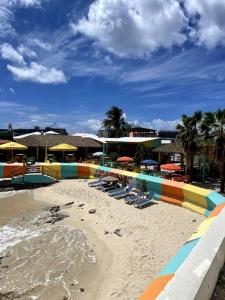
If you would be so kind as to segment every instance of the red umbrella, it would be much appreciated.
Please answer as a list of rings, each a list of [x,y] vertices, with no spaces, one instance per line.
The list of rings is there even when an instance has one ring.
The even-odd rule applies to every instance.
[[[160,167],[162,170],[171,171],[181,171],[181,167],[179,165],[175,164],[163,164],[165,165],[161,165]]]
[[[133,158],[125,156],[123,157],[121,157],[116,160],[119,162],[133,162]]]

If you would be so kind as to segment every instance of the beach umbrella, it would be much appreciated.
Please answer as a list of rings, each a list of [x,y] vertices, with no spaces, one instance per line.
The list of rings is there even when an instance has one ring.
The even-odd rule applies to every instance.
[[[149,160],[145,160],[141,161],[141,165],[148,166],[154,165],[158,165],[160,163],[156,161],[151,159],[147,159]]]
[[[61,144],[59,144],[55,146],[50,147],[49,150],[52,151],[56,151],[63,152],[63,159],[64,157],[64,152],[78,151],[77,150],[78,148],[74,146],[68,145],[70,144],[63,143]]]
[[[0,145],[0,150],[11,151],[12,156],[13,158],[13,151],[16,150],[27,150],[27,146],[14,142],[10,142]]]
[[[173,172],[177,171],[181,171],[182,168],[178,165],[176,164],[163,164],[165,165],[161,165],[160,168],[163,170]]]
[[[119,162],[133,162],[133,158],[125,156],[123,157],[121,157],[116,160]]]
[[[66,151],[64,152],[69,151],[76,151],[78,148],[74,146],[68,145],[70,144],[63,143],[61,144],[59,144],[55,146],[50,147],[49,150],[52,151],[61,151],[63,152]]]
[[[96,152],[91,155],[94,157],[102,157],[103,156],[103,152]]]

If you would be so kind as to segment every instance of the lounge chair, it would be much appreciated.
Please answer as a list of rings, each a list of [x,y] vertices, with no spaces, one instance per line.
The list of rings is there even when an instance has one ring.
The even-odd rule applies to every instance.
[[[103,187],[101,190],[104,192],[108,192],[116,190],[121,187],[120,186],[119,184],[111,184],[111,185],[107,187]]]
[[[95,181],[93,181],[89,183],[88,184],[89,187],[94,187],[99,184],[102,183],[102,179],[101,178]]]
[[[154,192],[150,192],[146,197],[147,198],[137,200],[134,204],[135,209],[136,208],[138,208],[142,209],[142,208],[147,206],[152,203],[152,199],[153,199],[155,193]]]
[[[125,203],[128,204],[133,204],[137,201],[143,199],[144,193],[142,192],[138,192],[138,193],[134,195],[130,195],[125,198]]]
[[[108,183],[102,182],[96,186],[95,187],[96,189],[101,190],[102,190],[102,188],[110,186],[110,184]]]
[[[114,196],[115,199],[120,199],[124,198],[129,195],[130,195],[131,190],[135,187],[132,186],[127,187],[124,191],[122,191],[119,193],[115,195]]]
[[[108,195],[112,197],[117,194],[122,192],[125,191],[126,187],[120,187],[112,191],[110,191],[109,190]]]

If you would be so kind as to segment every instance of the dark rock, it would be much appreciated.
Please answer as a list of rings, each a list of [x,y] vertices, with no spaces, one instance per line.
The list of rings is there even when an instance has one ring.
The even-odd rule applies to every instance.
[[[91,209],[87,212],[90,214],[94,214],[96,211],[96,209]]]
[[[79,203],[78,207],[81,208],[84,206],[84,203],[80,204]]]
[[[196,219],[192,219],[192,222],[196,222]]]
[[[60,211],[60,206],[54,206],[49,208],[49,212],[54,213]]]
[[[84,220],[85,219],[81,219],[79,220],[83,222]]]
[[[65,296],[64,295],[63,300],[68,300],[68,298],[69,297]]]
[[[86,290],[84,288],[80,288],[80,292],[84,292]]]
[[[64,205],[64,206],[68,206],[74,204],[74,202],[69,202],[65,204]]]
[[[116,235],[121,237],[122,235],[120,231],[121,231],[121,229],[117,229],[112,233],[116,234]]]
[[[104,233],[105,235],[109,234],[109,231],[105,230]]]

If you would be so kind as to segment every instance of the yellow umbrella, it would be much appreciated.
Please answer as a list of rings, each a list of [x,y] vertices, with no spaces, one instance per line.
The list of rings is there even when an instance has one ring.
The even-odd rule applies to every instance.
[[[6,150],[10,151],[11,149],[12,153],[12,158],[13,156],[13,150],[27,150],[27,146],[14,142],[10,142],[0,145],[0,150]]]
[[[74,146],[68,145],[70,144],[63,143],[58,145],[57,145],[49,148],[50,151],[64,151],[62,152],[67,151],[76,151],[78,148]]]
[[[62,151],[63,153],[63,159],[64,157],[64,152],[75,151],[78,149],[77,147],[69,145],[70,144],[63,143],[58,145],[57,145],[49,148],[50,151]]]

